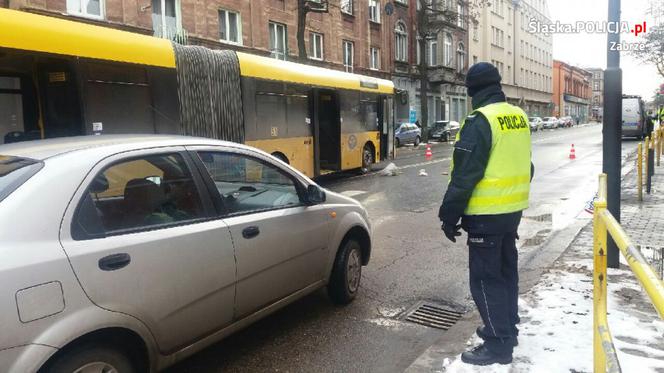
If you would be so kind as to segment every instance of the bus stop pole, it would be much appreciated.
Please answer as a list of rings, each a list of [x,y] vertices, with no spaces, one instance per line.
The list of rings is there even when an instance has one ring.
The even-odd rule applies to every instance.
[[[612,50],[611,46],[620,44],[620,34],[616,32],[607,34],[607,69],[605,73],[604,98],[603,145],[603,172],[608,175],[607,190],[607,197],[608,209],[615,218],[620,222],[621,158],[622,103],[622,72],[620,68],[620,51]],[[607,264],[609,268],[619,268],[619,251],[614,241],[609,236],[607,255]],[[618,25],[620,21],[621,0],[609,0],[608,13],[608,21]]]

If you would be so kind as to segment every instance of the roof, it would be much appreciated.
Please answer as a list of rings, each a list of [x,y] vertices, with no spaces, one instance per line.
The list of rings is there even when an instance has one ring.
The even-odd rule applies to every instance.
[[[214,145],[228,146],[249,149],[246,145],[224,141],[204,138],[172,135],[100,135],[98,136],[86,136],[66,137],[22,142],[0,145],[0,155],[21,157],[42,160],[71,152],[82,152],[90,150],[98,150],[104,148],[113,148],[113,152],[119,152],[147,148],[173,146]]]
[[[75,56],[171,68],[175,68],[175,58],[171,42],[169,40],[93,25],[19,11],[0,8],[0,47],[50,53],[62,55]]]
[[[237,52],[238,59],[240,64],[241,75],[251,77],[272,80],[284,81],[315,86],[355,90],[388,94],[394,93],[394,85],[392,81],[354,74],[308,65],[274,59],[241,52]]]

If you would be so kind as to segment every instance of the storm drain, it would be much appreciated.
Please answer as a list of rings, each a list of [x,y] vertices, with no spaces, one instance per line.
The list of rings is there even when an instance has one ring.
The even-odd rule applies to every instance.
[[[426,326],[443,330],[447,330],[457,322],[461,318],[462,313],[443,308],[436,305],[424,303],[407,314],[404,319],[411,322]]]

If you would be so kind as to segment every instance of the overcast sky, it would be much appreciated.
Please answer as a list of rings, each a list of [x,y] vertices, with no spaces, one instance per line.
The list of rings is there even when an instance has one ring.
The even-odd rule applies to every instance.
[[[554,58],[571,64],[583,67],[597,67],[606,68],[607,41],[606,34],[596,34],[583,33],[579,34],[554,34],[553,39],[553,52]],[[573,23],[580,21],[606,21],[608,13],[608,0],[549,0],[548,3],[552,22]],[[654,66],[647,66],[637,61],[624,51],[621,56],[621,67],[623,71],[623,94],[638,94],[648,101],[652,99],[653,92],[664,80],[657,72]],[[649,6],[649,0],[622,0],[622,20],[630,21],[630,25],[647,21],[649,28],[653,21],[646,13]],[[621,34],[621,40],[632,43],[638,39],[632,35]]]

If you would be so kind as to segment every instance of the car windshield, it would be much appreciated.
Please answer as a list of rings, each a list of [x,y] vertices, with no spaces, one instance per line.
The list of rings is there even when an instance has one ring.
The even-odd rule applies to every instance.
[[[9,195],[40,169],[43,164],[35,160],[17,157],[0,155],[0,202]]]
[[[538,117],[531,117],[530,116],[529,121],[534,121],[538,119]]]
[[[553,121],[557,119],[554,117],[547,117],[543,120],[548,121]]]

